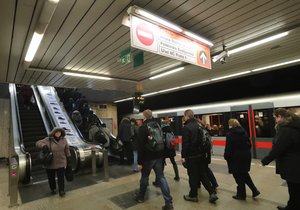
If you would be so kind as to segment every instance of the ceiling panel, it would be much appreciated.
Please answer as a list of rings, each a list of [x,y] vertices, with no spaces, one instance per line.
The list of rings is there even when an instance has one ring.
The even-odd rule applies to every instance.
[[[133,95],[137,81],[144,85],[144,92],[147,93],[184,85],[203,80],[277,63],[295,58],[300,58],[300,0],[208,0],[107,0],[60,0],[34,59],[29,66],[24,65],[23,61],[45,0],[32,0],[14,1],[2,0],[0,4],[0,10],[2,17],[0,23],[5,33],[0,34],[0,82],[12,82],[28,84],[49,85],[64,87],[76,87],[99,90],[107,100],[107,95],[111,93],[113,100]],[[235,54],[229,57],[226,64],[213,63],[210,70],[144,51],[144,64],[135,68],[131,64],[123,65],[119,61],[120,52],[131,46],[129,29],[121,24],[128,6],[137,5],[144,8],[212,41],[214,45],[211,49],[211,54],[214,55],[221,51],[224,44],[231,49],[279,32],[290,30],[289,35],[285,37],[267,44]],[[70,71],[111,76],[115,78],[128,79],[133,81],[116,80],[104,81],[62,75],[62,71]],[[147,78],[179,66],[185,66],[184,70],[175,74],[156,80],[151,80]],[[133,54],[140,50],[132,49]]]

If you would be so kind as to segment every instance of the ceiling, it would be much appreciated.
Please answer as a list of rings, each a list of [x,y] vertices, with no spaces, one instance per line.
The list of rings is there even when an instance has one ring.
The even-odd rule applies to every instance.
[[[230,74],[300,58],[300,0],[153,0],[60,0],[36,54],[29,66],[24,65],[24,58],[45,1],[39,0],[0,0],[1,27],[0,40],[0,83],[16,83],[42,85],[61,87],[73,87],[100,90],[97,96],[101,100],[111,101],[132,96],[136,89],[137,82],[143,85],[145,94]],[[135,68],[130,64],[124,65],[119,62],[120,52],[130,47],[130,28],[122,25],[122,19],[128,7],[136,5],[149,11],[208,39],[215,45],[211,49],[211,55],[215,55],[222,51],[223,43],[230,49],[249,43],[254,40],[288,30],[290,31],[288,36],[260,46],[233,55],[228,58],[226,64],[212,63],[212,70],[185,63],[148,52],[144,52],[144,64]],[[105,75],[126,80],[100,80],[68,76],[61,73],[66,70],[74,72]],[[186,66],[184,70],[155,80],[149,80],[149,77],[182,65]]]

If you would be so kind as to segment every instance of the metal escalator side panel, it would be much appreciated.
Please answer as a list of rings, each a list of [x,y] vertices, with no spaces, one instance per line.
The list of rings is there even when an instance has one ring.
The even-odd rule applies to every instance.
[[[10,109],[11,113],[11,122],[10,137],[10,141],[9,150],[10,158],[13,156],[17,156],[19,170],[18,168],[18,178],[19,178],[18,182],[26,183],[26,184],[30,182],[31,176],[31,161],[30,156],[26,153],[24,148],[22,134],[22,130],[20,122],[20,117],[18,112],[17,93],[15,84],[9,84],[10,99],[11,105]]]

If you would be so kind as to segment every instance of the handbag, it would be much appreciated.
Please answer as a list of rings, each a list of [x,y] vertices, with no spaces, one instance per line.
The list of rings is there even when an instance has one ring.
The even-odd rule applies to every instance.
[[[44,151],[41,151],[39,155],[40,162],[45,166],[49,166],[52,163],[53,159],[53,154],[51,150],[51,140],[49,140],[50,142],[50,148],[49,152],[45,153]]]
[[[65,176],[67,181],[70,182],[74,180],[74,176],[73,172],[72,167],[67,165],[65,172]]]

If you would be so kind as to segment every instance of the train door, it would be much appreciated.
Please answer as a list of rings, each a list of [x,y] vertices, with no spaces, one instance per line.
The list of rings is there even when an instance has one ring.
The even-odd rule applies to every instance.
[[[231,117],[238,119],[241,125],[246,131],[248,134],[252,144],[252,153],[254,158],[261,158],[265,156],[269,152],[272,147],[272,141],[274,134],[273,130],[274,126],[274,121],[272,115],[274,107],[273,103],[261,103],[259,104],[236,106],[231,107]]]

